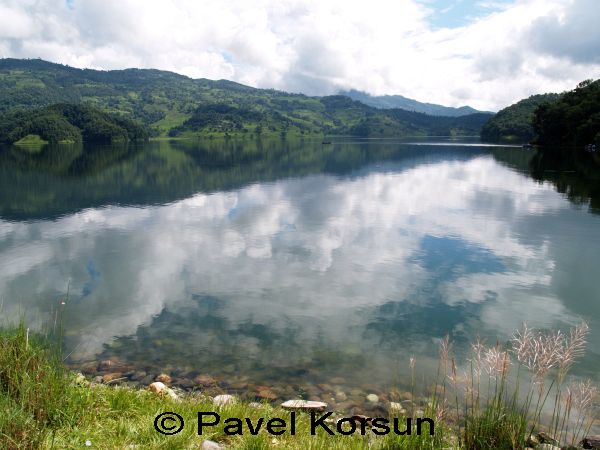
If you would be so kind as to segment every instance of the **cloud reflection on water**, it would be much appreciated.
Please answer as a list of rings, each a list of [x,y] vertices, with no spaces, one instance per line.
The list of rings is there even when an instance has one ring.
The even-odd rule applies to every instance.
[[[236,334],[250,323],[279,340],[293,336],[294,342],[282,342],[279,356],[293,363],[314,359],[317,344],[354,351],[359,362],[363,351],[389,333],[377,321],[391,320],[401,307],[410,315],[400,323],[418,337],[439,338],[435,333],[448,332],[507,336],[525,319],[535,327],[575,321],[576,317],[553,287],[557,254],[550,237],[526,228],[533,217],[559,221],[561,212],[571,212],[571,205],[549,185],[541,185],[503,166],[487,155],[464,161],[436,161],[397,171],[370,171],[347,177],[320,175],[255,184],[227,192],[200,194],[166,205],[141,208],[112,207],[89,209],[52,221],[0,222],[0,296],[5,299],[4,315],[15,318],[25,309],[29,318],[42,319],[51,302],[64,292],[67,280],[71,280],[67,325],[78,342],[75,355],[96,354],[116,336],[134,335],[140,327],[151,329],[156,318],[166,311],[181,319],[198,314],[198,299],[213,299],[220,306],[211,310],[222,322],[220,334],[239,336],[216,351],[214,330],[196,329],[186,338],[197,341],[185,353],[193,357],[193,351],[234,355],[241,351],[258,364],[273,364],[273,347],[267,352],[251,331],[242,336]],[[93,291],[84,291],[90,281],[89,264],[103,276],[96,278]],[[389,350],[398,344],[366,356],[392,359]],[[185,328],[171,331],[186,340]]]

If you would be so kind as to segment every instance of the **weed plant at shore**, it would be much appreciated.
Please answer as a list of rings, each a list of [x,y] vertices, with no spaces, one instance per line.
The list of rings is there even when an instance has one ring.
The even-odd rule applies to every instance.
[[[391,408],[388,419],[399,418],[405,423],[408,417],[429,417],[435,419],[435,435],[426,432],[418,436],[413,420],[410,434],[398,435],[394,433],[378,436],[368,428],[364,436],[357,432],[351,435],[330,435],[319,427],[312,436],[309,414],[298,413],[295,436],[287,432],[277,436],[267,433],[264,426],[258,434],[228,435],[222,423],[198,436],[197,412],[212,411],[229,418],[248,418],[256,423],[259,419],[290,418],[290,412],[265,403],[260,405],[240,402],[218,405],[200,392],[178,396],[158,395],[149,391],[91,383],[82,376],[68,371],[62,363],[59,348],[48,340],[31,335],[24,325],[0,333],[0,449],[101,448],[157,448],[177,449],[200,448],[204,440],[211,439],[227,448],[252,449],[284,448],[297,449],[426,449],[449,448],[480,449],[518,449],[539,444],[577,445],[589,431],[596,414],[597,388],[589,381],[569,381],[568,370],[584,353],[588,328],[583,322],[568,333],[535,331],[525,325],[507,345],[486,346],[480,342],[472,344],[468,361],[462,364],[457,363],[449,338],[442,339],[436,383],[426,407],[413,404],[402,416]],[[156,416],[166,411],[177,412],[187,424],[179,434],[169,436],[158,433],[153,426]],[[418,361],[412,356],[409,361],[413,394],[416,390],[415,373]],[[331,417],[342,418],[342,412]]]
[[[434,393],[434,400],[437,416],[447,423],[454,423],[460,447],[471,449],[496,448],[501,449],[522,448],[526,445],[533,446],[542,441],[551,444],[576,446],[589,431],[595,418],[598,391],[591,380],[567,382],[567,375],[574,362],[584,355],[588,326],[584,321],[566,335],[560,331],[546,333],[530,329],[525,323],[506,346],[496,345],[488,348],[479,341],[472,345],[467,368],[460,373],[451,350],[451,343],[447,337],[441,342],[438,381],[441,385],[440,393]],[[446,417],[450,411],[454,413],[452,418]]]

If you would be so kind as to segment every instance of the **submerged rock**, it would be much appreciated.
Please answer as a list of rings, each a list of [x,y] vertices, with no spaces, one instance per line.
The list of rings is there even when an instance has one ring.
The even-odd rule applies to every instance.
[[[334,390],[334,389],[331,385],[323,383],[319,384],[316,386],[323,392],[333,392]]]
[[[175,380],[174,383],[175,384],[182,387],[183,389],[190,390],[195,386],[194,382],[192,380],[185,378],[183,379]]]
[[[266,386],[258,386],[256,387],[257,393],[257,397],[264,400],[276,400],[279,396],[268,387]]]
[[[388,414],[389,410],[380,403],[371,403],[366,405],[365,406],[363,410],[363,411],[369,414],[370,416],[375,417],[386,417]]]
[[[215,379],[208,375],[203,374],[205,375],[199,375],[194,378],[194,382],[199,385],[204,387],[211,386],[215,386],[217,383]]]
[[[325,411],[328,405],[326,403],[318,401],[310,401],[304,400],[298,399],[300,400],[289,400],[281,404],[284,409],[288,409],[310,411]]]
[[[406,414],[406,410],[403,407],[401,403],[395,402],[390,402],[389,407],[389,411],[392,413]]]
[[[154,380],[154,376],[149,374],[139,380],[140,383],[144,385],[148,385],[152,383]]]
[[[170,384],[172,382],[172,378],[168,374],[162,373],[155,378],[156,381],[161,382],[166,384]]]
[[[115,381],[115,380],[123,378],[123,374],[120,372],[112,372],[114,373],[109,373],[102,376],[102,382],[105,383],[109,383]]]
[[[115,358],[110,358],[112,359],[103,360],[99,362],[97,369],[99,372],[112,371],[118,370],[122,372],[128,367],[127,364],[120,360]]]
[[[362,397],[364,394],[362,390],[356,388],[352,388],[350,392],[351,396],[356,397]]]
[[[84,363],[80,368],[83,373],[89,375],[94,375],[97,373],[98,369],[98,365],[99,365],[97,361],[92,361],[90,362]]]
[[[242,391],[247,389],[248,387],[248,383],[243,381],[238,381],[231,383],[229,387],[234,390],[238,391]]]
[[[379,401],[379,397],[375,394],[369,394],[366,396],[366,400],[371,403],[376,403]]]
[[[335,394],[335,399],[340,402],[342,402],[346,401],[348,397],[347,396],[343,391],[337,391]]]

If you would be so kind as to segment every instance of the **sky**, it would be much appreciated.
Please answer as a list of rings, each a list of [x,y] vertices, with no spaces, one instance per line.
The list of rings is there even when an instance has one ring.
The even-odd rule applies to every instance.
[[[497,110],[532,94],[572,90],[581,80],[600,77],[600,1],[593,0],[277,0],[109,0],[0,0],[0,57],[40,58],[73,66],[108,70],[133,67],[169,70],[195,78],[228,79],[252,86],[316,95],[325,95],[348,89],[362,90],[374,95],[397,94],[423,101],[451,106],[469,105],[483,110]]]

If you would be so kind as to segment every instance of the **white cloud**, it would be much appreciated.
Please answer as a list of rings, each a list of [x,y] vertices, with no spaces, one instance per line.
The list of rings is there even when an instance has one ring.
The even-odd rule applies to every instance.
[[[356,88],[375,94],[402,94],[419,100],[458,106],[466,103],[482,109],[497,109],[534,93],[568,90],[584,79],[600,75],[600,36],[593,20],[600,11],[600,5],[594,0],[519,0],[495,9],[460,28],[433,29],[428,22],[428,16],[436,13],[432,5],[414,0],[331,1],[299,0],[221,1],[166,0],[159,2],[132,0],[74,0],[70,8],[64,0],[0,0],[0,57],[38,57],[72,65],[108,69],[131,67],[150,67],[176,71],[194,77],[225,78],[251,85],[316,94],[332,93],[340,89]]]

